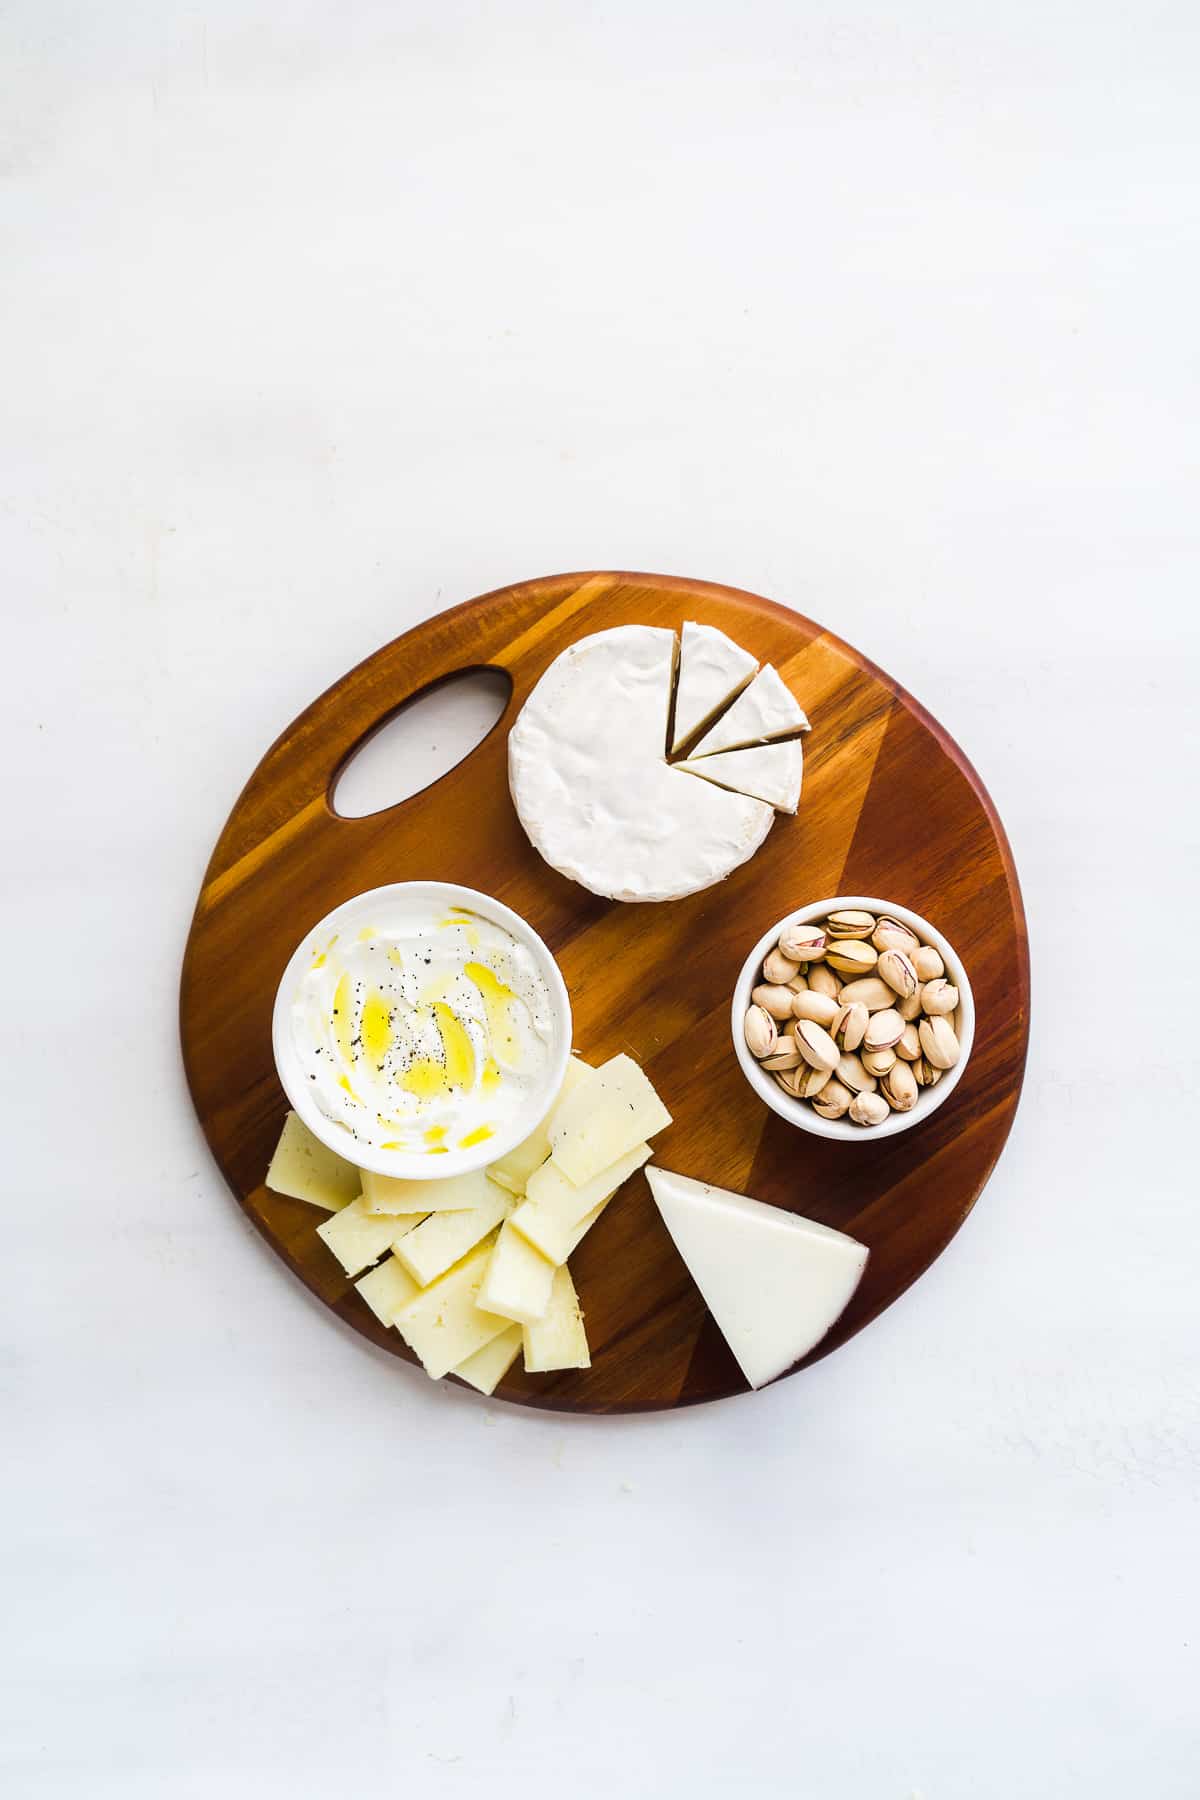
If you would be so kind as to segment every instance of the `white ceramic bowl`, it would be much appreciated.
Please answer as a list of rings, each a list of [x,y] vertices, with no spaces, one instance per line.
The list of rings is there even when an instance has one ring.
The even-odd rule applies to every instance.
[[[973,995],[964,966],[952,945],[927,919],[905,907],[875,897],[853,895],[828,898],[784,915],[763,935],[746,960],[734,991],[731,1013],[733,1046],[744,1075],[764,1103],[788,1122],[817,1136],[849,1142],[874,1142],[918,1126],[948,1099],[960,1080],[971,1053],[976,1022]],[[744,1023],[752,989],[761,981],[761,963],[786,925],[822,920],[834,911],[856,909],[891,917],[909,926],[926,943],[936,948],[944,960],[947,978],[959,989],[959,1006],[953,1020],[961,1048],[960,1060],[934,1087],[920,1089],[915,1107],[907,1113],[892,1112],[879,1126],[862,1127],[845,1118],[829,1121],[813,1110],[811,1104],[788,1095],[751,1054],[745,1043]]]
[[[432,881],[391,884],[369,890],[340,905],[311,927],[289,960],[276,994],[272,1025],[273,1048],[277,1072],[290,1104],[315,1136],[338,1153],[366,1169],[400,1179],[425,1179],[462,1174],[494,1162],[529,1135],[548,1110],[562,1084],[571,1047],[572,1019],[569,997],[558,965],[544,942],[524,919],[490,896],[457,884]],[[342,1127],[329,1120],[312,1098],[294,1046],[290,1026],[290,1010],[297,983],[332,932],[351,933],[385,918],[389,902],[402,899],[407,903],[427,901],[432,920],[442,916],[451,908],[464,908],[505,930],[530,952],[550,1000],[553,1028],[545,1079],[508,1126],[478,1146],[447,1152],[436,1157],[353,1144]]]

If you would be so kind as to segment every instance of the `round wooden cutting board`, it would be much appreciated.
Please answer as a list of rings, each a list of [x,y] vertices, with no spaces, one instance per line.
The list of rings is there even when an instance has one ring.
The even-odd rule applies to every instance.
[[[1028,1037],[1029,953],[1019,885],[1002,826],[971,765],[935,721],[876,666],[804,617],[754,595],[690,580],[620,572],[552,576],[502,589],[442,614],[381,649],[318,698],[269,749],[235,806],[210,860],[185,950],[180,1031],[188,1081],[207,1139],[231,1189],[263,1235],[313,1292],[366,1338],[411,1362],[398,1332],[381,1327],[314,1231],[324,1214],[262,1185],[287,1106],[271,1058],[271,1011],[277,983],[296,943],[329,910],[364,889],[407,879],[448,879],[488,891],[528,919],[557,956],[573,1000],[576,1048],[593,1063],[625,1050],[643,1065],[676,1121],[654,1144],[659,1164],[845,1229],[871,1248],[865,1276],[848,1310],[808,1362],[840,1346],[902,1294],[946,1246],[980,1193],[1007,1137],[1019,1098]],[[799,816],[779,818],[759,853],[723,884],[675,903],[635,906],[598,898],[549,869],[528,842],[511,806],[506,775],[506,736],[532,686],[553,657],[581,635],[628,622],[679,628],[687,618],[714,625],[781,673],[811,718]],[[746,952],[780,914],[838,892],[877,893],[926,915],[954,942],[970,973],[979,1017],[974,1052],[956,1092],[924,1124],[887,1140],[845,1144],[803,1135],[761,1105],[742,1076],[729,1043],[728,1006]],[[594,1358],[590,1370],[528,1377],[517,1364],[497,1395],[521,1404],[588,1413],[664,1409],[746,1392],[746,1384],[672,1244],[640,1174],[627,1184],[571,1259]],[[513,689],[502,719],[464,760],[425,791],[368,818],[339,818],[328,800],[344,762],[400,706],[442,679],[479,667],[506,671]]]

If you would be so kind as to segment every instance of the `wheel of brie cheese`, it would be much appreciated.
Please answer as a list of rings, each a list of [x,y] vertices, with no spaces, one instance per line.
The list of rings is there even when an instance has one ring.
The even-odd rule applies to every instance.
[[[800,742],[777,746],[788,758],[787,780],[766,785],[759,768],[743,793],[726,767],[720,771],[721,785],[666,760],[676,666],[676,633],[660,628],[630,624],[599,632],[568,646],[541,675],[509,736],[509,780],[516,811],[533,845],[552,867],[598,895],[626,901],[664,901],[683,897],[723,880],[757,851],[771,827],[775,810],[755,792],[769,792],[776,803],[793,812],[799,796]],[[700,703],[698,723],[712,704],[708,695]],[[680,704],[690,703],[681,686]],[[744,662],[735,672],[745,680]]]

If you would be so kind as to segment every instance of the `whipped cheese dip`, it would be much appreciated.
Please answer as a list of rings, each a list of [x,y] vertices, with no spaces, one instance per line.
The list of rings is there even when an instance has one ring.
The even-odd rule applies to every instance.
[[[385,895],[376,916],[368,924],[318,937],[298,975],[290,1006],[290,1033],[294,1064],[318,1110],[359,1145],[375,1150],[437,1157],[487,1143],[504,1134],[549,1079],[556,1048],[553,1001],[532,952],[504,927],[462,907],[439,909],[422,896]]]

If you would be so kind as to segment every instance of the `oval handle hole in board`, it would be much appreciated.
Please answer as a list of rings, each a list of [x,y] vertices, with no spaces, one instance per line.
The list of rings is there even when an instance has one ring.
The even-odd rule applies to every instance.
[[[362,818],[387,809],[427,788],[455,767],[481,743],[503,715],[513,686],[507,673],[494,669],[473,669],[446,678],[414,695],[357,746],[335,776],[330,802],[336,814],[348,818]]]

